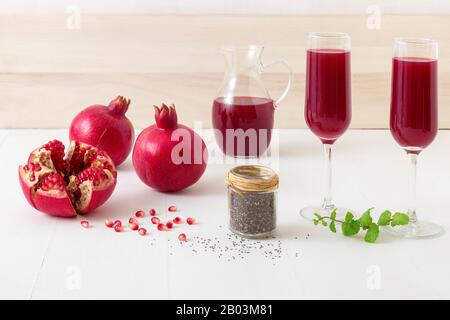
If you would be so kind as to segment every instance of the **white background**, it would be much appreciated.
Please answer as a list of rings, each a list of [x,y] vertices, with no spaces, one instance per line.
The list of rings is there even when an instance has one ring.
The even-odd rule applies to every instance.
[[[276,14],[364,14],[370,5],[379,5],[384,13],[405,14],[439,14],[450,13],[450,1],[446,0],[355,0],[238,0],[130,0],[126,1],[120,0],[0,0],[0,12],[46,12],[50,11],[62,12],[72,5],[80,6],[84,12],[113,12],[169,14],[222,13],[253,13]]]

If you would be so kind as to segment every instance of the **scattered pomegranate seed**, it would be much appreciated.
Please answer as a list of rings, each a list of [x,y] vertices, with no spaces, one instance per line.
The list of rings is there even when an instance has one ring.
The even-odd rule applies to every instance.
[[[187,240],[187,238],[185,234],[183,233],[182,233],[178,236],[178,240],[184,242],[188,241]]]
[[[156,213],[155,209],[151,209],[149,212],[150,216],[155,216],[156,214]]]
[[[117,221],[114,221],[113,227],[122,226],[122,222],[119,220],[115,220]]]
[[[85,220],[81,221],[81,226],[84,228],[89,228],[90,226],[89,221]]]
[[[111,228],[113,228],[114,224],[114,222],[110,220],[106,220],[105,223],[106,227]]]
[[[170,221],[166,223],[166,226],[168,229],[172,229],[173,227],[173,222]]]
[[[177,211],[177,207],[172,205],[172,207],[171,205],[168,209],[169,212],[176,212]]]
[[[145,214],[142,210],[140,210],[136,212],[135,215],[137,218],[142,218],[146,215]]]
[[[118,225],[114,227],[114,230],[119,233],[124,231],[124,227],[120,225]]]
[[[139,221],[138,220],[134,218],[130,218],[129,221],[130,224],[133,224],[131,223],[139,225]]]
[[[129,226],[130,229],[134,231],[138,230],[139,229],[139,225],[134,223],[130,223]]]
[[[165,231],[166,230],[166,226],[164,224],[160,223],[159,225],[158,223],[157,229],[160,231]]]
[[[178,224],[182,223],[182,219],[180,217],[176,217],[173,219],[173,223]]]
[[[153,217],[151,220],[152,224],[156,224],[155,225],[160,223],[160,219],[157,217]]]
[[[190,217],[188,218],[187,218],[186,222],[188,223],[186,224],[193,225],[195,223],[195,219]]]
[[[144,236],[147,234],[147,230],[144,228],[140,228],[138,231],[139,235]]]

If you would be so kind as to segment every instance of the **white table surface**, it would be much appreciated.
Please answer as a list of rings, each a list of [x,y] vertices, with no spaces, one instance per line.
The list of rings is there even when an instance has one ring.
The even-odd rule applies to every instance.
[[[261,250],[253,242],[251,253],[234,260],[236,248],[226,251],[226,246],[233,247],[227,229],[227,200],[223,177],[232,165],[210,164],[203,178],[194,187],[177,194],[162,194],[148,188],[135,176],[130,159],[120,168],[118,185],[110,201],[88,217],[93,227],[87,230],[80,227],[81,218],[67,220],[44,216],[29,206],[22,194],[17,177],[17,166],[25,161],[30,151],[51,139],[58,138],[66,142],[68,134],[66,130],[0,130],[1,176],[0,195],[3,208],[0,212],[2,227],[0,234],[0,298],[27,299],[117,298],[156,299],[284,299],[339,298],[385,299],[398,298],[450,298],[450,241],[448,234],[433,240],[399,240],[383,234],[376,245],[365,244],[360,238],[345,238],[301,219],[297,213],[303,206],[320,203],[322,196],[322,149],[319,141],[306,130],[281,130],[279,134],[280,154],[278,167],[281,183],[278,206],[279,222],[277,239],[263,241]],[[374,206],[378,209],[404,210],[406,206],[407,190],[407,158],[386,130],[351,130],[335,146],[334,196],[337,203],[358,210]],[[418,217],[438,222],[449,231],[450,225],[449,200],[450,190],[450,131],[441,131],[434,143],[419,158],[418,185]],[[182,217],[195,216],[199,222],[194,226],[183,226],[169,232],[158,232],[145,221],[151,235],[143,238],[132,232],[118,234],[103,226],[106,218],[120,218],[125,222],[137,210],[155,208],[160,214],[171,204],[177,205]],[[202,239],[217,238],[219,245],[206,251],[195,237]],[[190,239],[182,247],[176,239],[180,232],[185,232]],[[279,246],[281,257],[270,258]]]

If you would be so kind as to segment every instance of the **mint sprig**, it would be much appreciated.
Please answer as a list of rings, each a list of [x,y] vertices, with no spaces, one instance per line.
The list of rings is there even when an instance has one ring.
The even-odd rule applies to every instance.
[[[332,233],[337,233],[336,225],[341,224],[341,230],[343,235],[349,237],[356,235],[362,230],[366,232],[364,240],[369,243],[375,243],[379,236],[381,226],[389,226],[393,227],[406,225],[409,224],[409,217],[406,213],[397,212],[393,214],[388,210],[384,211],[380,216],[377,222],[375,223],[370,212],[375,208],[370,208],[363,213],[359,219],[356,219],[352,213],[348,212],[345,217],[344,221],[336,219],[337,211],[335,210],[328,216],[322,216],[315,212],[314,214],[316,218],[313,221],[315,225],[321,225],[329,228]]]

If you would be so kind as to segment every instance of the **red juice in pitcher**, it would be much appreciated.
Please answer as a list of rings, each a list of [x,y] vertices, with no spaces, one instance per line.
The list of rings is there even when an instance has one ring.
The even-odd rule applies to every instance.
[[[411,152],[417,153],[428,146],[434,139],[437,133],[438,127],[437,96],[437,60],[425,58],[404,57],[400,58],[394,57],[393,62],[390,129],[394,138],[402,147]]]
[[[259,97],[237,96],[235,97],[220,97],[215,99],[213,103],[212,118],[213,126],[216,130],[216,139],[224,153],[231,156],[246,157],[254,157],[263,154],[267,149],[270,144],[274,122],[275,103],[272,99]]]
[[[305,106],[305,118],[308,125],[312,132],[321,139],[323,143],[331,144],[347,130],[351,121],[351,85],[350,62],[350,51],[335,49],[310,49],[307,53],[306,101]]]

